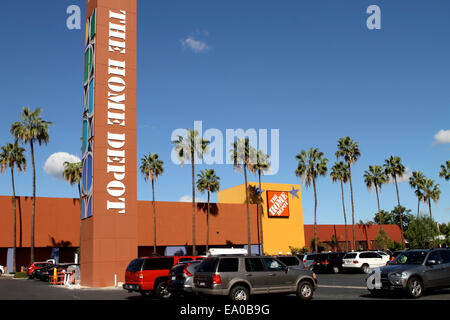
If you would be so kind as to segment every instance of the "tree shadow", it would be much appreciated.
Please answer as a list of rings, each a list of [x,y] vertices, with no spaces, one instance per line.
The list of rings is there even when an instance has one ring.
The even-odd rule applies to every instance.
[[[217,204],[215,203],[210,203],[209,205],[210,211],[210,215],[214,216],[218,216],[219,212],[219,209]],[[208,208],[208,203],[197,203],[196,205],[198,210],[200,210],[204,212],[206,215]]]

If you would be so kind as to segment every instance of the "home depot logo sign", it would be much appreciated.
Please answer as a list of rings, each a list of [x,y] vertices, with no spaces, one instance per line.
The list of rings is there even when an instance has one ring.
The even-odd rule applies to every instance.
[[[289,217],[289,205],[288,196],[287,192],[283,191],[269,191],[267,192],[268,200],[268,208],[269,216],[272,217]]]

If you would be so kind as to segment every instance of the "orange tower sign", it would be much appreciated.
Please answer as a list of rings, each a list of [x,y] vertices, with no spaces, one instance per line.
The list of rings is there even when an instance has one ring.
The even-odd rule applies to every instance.
[[[86,12],[85,58],[84,79],[82,164],[83,168],[81,214],[81,279],[82,285],[97,287],[110,286],[116,281],[123,281],[126,264],[137,256],[137,213],[136,158],[136,45],[137,7],[136,0],[88,0]]]

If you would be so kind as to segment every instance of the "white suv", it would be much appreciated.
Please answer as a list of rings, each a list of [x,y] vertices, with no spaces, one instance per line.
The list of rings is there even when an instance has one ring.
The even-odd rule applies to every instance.
[[[368,273],[370,268],[374,268],[384,266],[389,262],[389,255],[382,255],[376,252],[372,251],[363,251],[361,252],[350,252],[346,254],[343,258],[343,262],[342,266],[344,270],[355,269],[361,269],[364,273]]]

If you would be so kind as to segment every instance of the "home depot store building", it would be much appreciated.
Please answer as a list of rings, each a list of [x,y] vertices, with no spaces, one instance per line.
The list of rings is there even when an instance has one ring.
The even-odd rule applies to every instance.
[[[271,254],[288,253],[289,246],[300,247],[305,246],[300,191],[299,185],[271,184],[263,184],[262,207],[261,221],[257,220],[259,210],[256,204],[249,204],[250,222],[250,233],[253,253],[259,254],[259,244],[264,236],[264,251]],[[69,198],[42,198],[36,198],[35,256],[37,261],[57,257],[60,262],[73,261],[75,251],[79,247],[80,235],[80,200]],[[213,247],[245,247],[248,242],[247,215],[245,200],[245,187],[241,185],[236,187],[219,192],[219,203],[210,204],[209,245]],[[156,222],[157,254],[168,255],[191,252],[192,240],[192,203],[180,202],[156,202]],[[30,253],[30,232],[32,205],[32,197],[16,197],[17,214],[16,267],[29,265]],[[137,201],[137,219],[136,230],[138,242],[132,257],[149,255],[153,253],[153,210],[151,201]],[[0,204],[4,213],[0,227],[0,264],[8,265],[11,271],[13,230],[13,205],[11,196],[0,196]],[[207,207],[206,203],[196,203],[196,242],[199,252],[205,251],[206,235],[206,217]],[[114,256],[115,246],[106,246],[100,248],[103,259],[107,260]],[[120,224],[111,224],[106,227],[113,229],[121,229]],[[126,265],[115,271],[119,278]],[[293,189],[297,194],[291,194]]]

